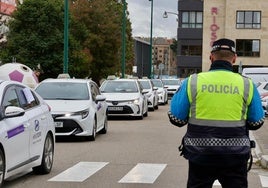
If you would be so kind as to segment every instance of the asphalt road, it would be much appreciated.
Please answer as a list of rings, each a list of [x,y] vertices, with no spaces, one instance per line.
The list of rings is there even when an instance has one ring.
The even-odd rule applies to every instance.
[[[179,156],[177,148],[186,129],[184,128],[178,128],[170,124],[167,117],[168,105],[164,106],[160,105],[158,110],[151,112],[142,120],[129,119],[127,118],[121,119],[117,118],[109,119],[108,123],[109,127],[106,135],[97,135],[96,140],[91,142],[80,139],[57,139],[55,150],[55,155],[53,168],[50,174],[46,175],[34,175],[31,171],[5,182],[4,187],[13,188],[96,188],[182,188],[186,187],[188,163],[183,157]],[[249,174],[249,188],[261,188],[262,186],[260,178],[260,174],[266,174],[258,167],[253,166],[253,170]],[[215,183],[215,187],[222,187]]]

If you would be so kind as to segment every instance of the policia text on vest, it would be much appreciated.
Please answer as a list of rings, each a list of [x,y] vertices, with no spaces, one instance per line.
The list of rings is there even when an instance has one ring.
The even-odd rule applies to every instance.
[[[230,85],[219,85],[207,84],[209,85],[203,84],[202,87],[201,91],[203,92],[216,93],[234,94],[239,94],[239,90],[237,86],[233,86],[232,84]]]

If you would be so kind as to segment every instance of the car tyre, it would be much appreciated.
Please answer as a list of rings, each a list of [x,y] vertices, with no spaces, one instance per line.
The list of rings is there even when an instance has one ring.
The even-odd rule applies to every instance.
[[[146,117],[148,116],[148,109],[144,114],[143,116]]]
[[[142,107],[142,111],[140,116],[138,116],[139,121],[140,120],[143,120],[144,114],[144,107]]]
[[[92,134],[93,135],[89,136],[89,141],[95,141],[97,128],[97,122],[96,118],[94,118],[93,127]]]
[[[47,134],[44,144],[42,159],[41,165],[33,168],[34,173],[39,174],[46,174],[50,173],[51,170],[53,165],[54,153],[54,141],[51,134]]]
[[[104,122],[104,126],[103,129],[101,129],[100,133],[102,134],[106,134],[108,129],[108,121],[107,120],[108,118],[106,114]]]
[[[0,150],[0,187],[3,187],[5,172],[5,158],[2,150]]]
[[[158,102],[154,107],[154,109],[156,109],[157,111],[158,107]]]

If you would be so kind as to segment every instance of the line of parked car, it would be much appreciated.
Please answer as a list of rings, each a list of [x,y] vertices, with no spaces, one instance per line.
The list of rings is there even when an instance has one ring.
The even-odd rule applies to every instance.
[[[4,180],[31,168],[38,174],[46,174],[50,172],[53,164],[55,139],[59,136],[73,136],[86,138],[88,140],[94,141],[96,137],[97,133],[106,134],[108,129],[108,116],[123,116],[136,117],[139,119],[148,116],[148,111],[152,111],[157,110],[160,104],[164,105],[168,103],[169,89],[174,93],[174,89],[164,85],[163,80],[157,79],[123,79],[105,80],[100,87],[94,81],[87,79],[58,78],[56,79],[47,79],[38,84],[35,90],[19,82],[13,81],[6,81],[0,80],[0,121],[1,125],[0,130],[0,188],[3,184]],[[179,82],[177,82],[177,90],[179,87]]]

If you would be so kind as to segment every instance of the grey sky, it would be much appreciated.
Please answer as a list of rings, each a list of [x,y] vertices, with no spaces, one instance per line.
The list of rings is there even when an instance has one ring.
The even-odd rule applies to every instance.
[[[177,34],[177,16],[173,14],[168,14],[168,18],[163,18],[164,11],[172,12],[177,13],[178,0],[153,0],[153,37],[159,37],[176,38]],[[151,10],[151,2],[148,0],[125,0],[128,4],[129,17],[132,24],[133,37],[141,36],[139,37],[150,37]]]

